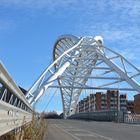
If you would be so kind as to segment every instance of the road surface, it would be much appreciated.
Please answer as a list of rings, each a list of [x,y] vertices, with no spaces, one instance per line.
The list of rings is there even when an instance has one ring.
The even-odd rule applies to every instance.
[[[47,133],[45,139],[46,140],[140,140],[140,125],[126,124],[117,123],[111,122],[100,122],[88,121],[70,120],[48,120],[48,124]]]

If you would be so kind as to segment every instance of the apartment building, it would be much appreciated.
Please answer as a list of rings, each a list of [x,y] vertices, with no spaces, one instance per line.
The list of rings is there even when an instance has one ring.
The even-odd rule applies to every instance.
[[[96,99],[95,94],[90,94],[89,103],[89,112],[97,110],[96,109]]]
[[[84,108],[85,112],[89,112],[89,108],[90,104],[89,105],[90,101],[89,103],[90,100],[88,99],[91,97],[87,96],[87,98],[84,98]]]
[[[84,100],[81,100],[80,102],[79,100],[78,107],[79,108],[78,112],[85,112],[84,105]]]
[[[128,100],[127,103],[127,111],[131,113],[134,113],[134,101],[132,100]]]
[[[106,94],[107,94],[107,110],[118,110],[118,100],[119,92],[117,91],[112,91],[108,90]]]
[[[127,105],[128,106],[127,104],[128,102],[127,94],[121,94],[120,97],[120,110],[125,112],[128,111]]]
[[[140,114],[140,94],[138,94],[134,96],[134,113],[139,114]]]
[[[112,91],[108,90],[107,93],[100,92],[96,92],[96,94],[91,94],[79,102],[79,112],[88,112],[95,111],[112,110],[119,110],[126,111],[127,109],[127,95],[125,94],[121,94],[120,96],[118,91]]]
[[[95,95],[96,100],[95,101],[95,111],[100,111],[101,109],[101,95],[102,93],[101,92],[97,92]]]
[[[101,106],[100,110],[107,110],[107,94],[103,93],[101,95]]]

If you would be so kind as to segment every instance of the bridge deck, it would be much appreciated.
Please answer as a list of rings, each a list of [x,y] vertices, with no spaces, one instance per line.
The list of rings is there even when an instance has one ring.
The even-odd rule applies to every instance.
[[[99,122],[89,121],[91,122],[85,121],[67,120],[48,120],[48,129],[47,131],[48,133],[45,140],[58,140],[56,139],[65,140],[133,140],[139,140],[140,136],[139,129],[140,131],[140,125],[136,125],[120,124],[115,123],[111,122]]]

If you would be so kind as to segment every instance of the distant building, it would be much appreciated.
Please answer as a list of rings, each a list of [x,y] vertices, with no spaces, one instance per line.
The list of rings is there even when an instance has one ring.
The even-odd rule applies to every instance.
[[[84,100],[80,100],[82,101],[79,101],[79,106],[78,104],[79,112],[84,112]]]
[[[82,100],[78,102],[80,103],[78,104],[79,108],[79,112],[87,112],[98,111],[109,110],[107,111],[112,110],[118,110],[127,111],[127,95],[125,94],[121,94],[120,96],[118,91],[112,91],[108,90],[107,93],[100,92],[96,92],[96,94],[91,94]]]
[[[77,106],[76,112],[86,112],[103,111],[120,110],[120,111],[133,113],[138,114],[140,114],[140,94],[135,95],[134,97],[134,101],[132,100],[128,100],[127,98],[127,94],[120,94],[119,91],[113,91],[109,90],[105,93],[101,92],[96,92],[96,94],[91,94],[79,102]]]
[[[118,100],[119,92],[117,91],[112,91],[108,90],[107,93],[107,110],[118,110],[118,103],[119,105]]]
[[[124,112],[127,112],[127,103],[128,97],[127,99],[127,94],[120,94],[120,110]]]
[[[89,104],[90,106],[89,101],[89,95],[88,97],[84,99],[84,108],[85,112],[89,112]]]
[[[127,103],[127,111],[131,113],[134,113],[134,101],[132,100],[128,100]]]
[[[100,98],[101,102],[101,104],[100,102],[101,106],[100,110],[107,110],[107,94],[102,93],[101,96],[101,100]]]
[[[101,109],[101,96],[102,92],[97,92],[95,95],[96,100],[94,101],[96,101],[95,104],[95,111],[100,111]]]
[[[95,94],[90,94],[90,98],[88,99],[90,99],[89,104],[90,102],[89,108],[90,106],[89,111],[89,112],[97,110],[96,109],[96,99]]]
[[[134,96],[134,113],[139,114],[140,114],[140,94],[138,94]]]

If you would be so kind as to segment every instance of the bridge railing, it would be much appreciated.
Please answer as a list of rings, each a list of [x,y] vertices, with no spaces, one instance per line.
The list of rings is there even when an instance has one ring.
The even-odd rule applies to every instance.
[[[103,111],[89,112],[83,112],[75,114],[72,115],[67,118],[71,119],[75,119],[86,120],[101,121],[110,121],[119,122],[123,122],[123,112],[119,111],[115,110],[117,111]]]
[[[30,122],[32,119],[32,108],[26,99],[23,93],[22,92],[12,79],[10,75],[9,75],[7,71],[1,63],[0,64],[0,136],[15,129],[20,127],[25,124]]]
[[[135,124],[140,124],[140,114],[125,114],[124,117],[124,123]]]

